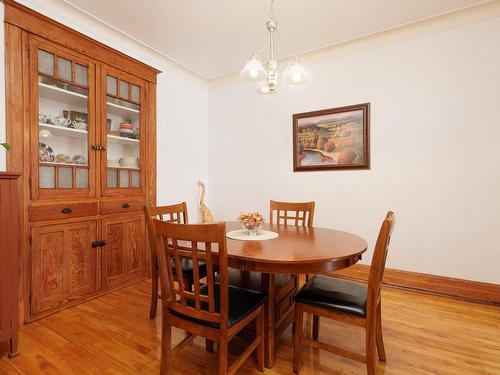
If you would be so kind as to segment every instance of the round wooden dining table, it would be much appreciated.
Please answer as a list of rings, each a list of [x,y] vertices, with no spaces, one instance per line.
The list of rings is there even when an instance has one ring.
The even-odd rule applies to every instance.
[[[356,235],[342,231],[326,228],[270,224],[265,223],[263,229],[278,233],[278,238],[263,240],[238,240],[227,238],[227,253],[229,267],[237,268],[243,271],[261,272],[261,290],[268,296],[265,311],[266,324],[265,361],[266,367],[271,368],[274,364],[275,351],[277,339],[286,328],[293,321],[294,313],[294,307],[293,298],[298,289],[298,279],[297,274],[309,274],[333,271],[349,267],[359,261],[367,248],[367,244],[365,240]],[[291,301],[284,312],[283,304],[279,299],[283,298],[276,286],[276,274],[294,274],[294,288],[288,293]],[[241,229],[241,222],[226,222],[226,232]]]
[[[265,223],[263,229],[278,233],[278,237],[273,239],[259,241],[249,240],[236,240],[227,238],[227,250],[229,266],[243,270],[271,273],[294,273],[301,274],[327,272],[349,267],[359,261],[367,248],[367,244],[365,240],[358,236],[347,232],[324,228],[269,224]],[[226,222],[226,231],[241,229],[241,224],[237,222]]]

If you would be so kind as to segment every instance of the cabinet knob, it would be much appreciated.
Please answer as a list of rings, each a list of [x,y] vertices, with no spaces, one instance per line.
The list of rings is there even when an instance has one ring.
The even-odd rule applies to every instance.
[[[96,248],[99,247],[99,242],[97,241],[93,241],[91,244],[92,248]]]
[[[130,205],[128,203],[124,203],[122,206],[122,208],[126,208],[124,209],[130,208]]]
[[[61,213],[66,214],[72,213],[72,209],[67,207],[65,209],[64,207],[61,211]]]
[[[98,242],[99,246],[102,247],[106,245],[106,242],[102,240]]]

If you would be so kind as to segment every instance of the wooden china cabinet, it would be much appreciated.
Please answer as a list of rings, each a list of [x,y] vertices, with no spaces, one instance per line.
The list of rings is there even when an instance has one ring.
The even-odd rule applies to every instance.
[[[8,157],[8,170],[22,170],[22,206],[22,293],[21,302],[22,320],[29,321],[148,277],[149,262],[142,205],[155,203],[156,161],[156,70],[12,1],[5,1],[7,136],[13,148]]]

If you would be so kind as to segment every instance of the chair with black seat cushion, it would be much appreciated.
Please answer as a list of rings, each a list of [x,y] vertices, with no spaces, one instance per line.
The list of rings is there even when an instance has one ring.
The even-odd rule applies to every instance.
[[[294,356],[293,367],[295,373],[299,373],[301,365],[301,359],[302,343],[353,359],[366,364],[368,375],[375,374],[377,363],[377,351],[379,360],[385,361],[386,357],[382,335],[381,308],[381,287],[389,244],[395,221],[394,212],[388,212],[380,230],[373,255],[368,284],[362,284],[330,276],[314,276],[304,285],[295,298]],[[364,327],[366,332],[366,356],[318,341],[320,316],[350,324]],[[309,313],[313,315],[312,339],[303,336],[303,313]]]
[[[177,224],[153,220],[156,234],[156,252],[159,268],[162,296],[162,340],[161,375],[169,374],[169,365],[171,361],[171,353],[183,347],[197,335],[218,343],[219,375],[234,374],[252,353],[256,351],[258,371],[263,371],[264,361],[264,322],[263,305],[267,297],[263,293],[235,287],[228,284],[228,267],[225,224]],[[235,335],[252,322],[255,322],[256,334],[247,348],[228,369],[228,343]],[[194,266],[194,286],[192,290],[187,289],[182,275],[173,271],[173,263],[179,268],[183,258],[190,259]],[[172,350],[170,341],[172,326],[182,329],[190,334]],[[206,266],[206,284],[201,284],[197,265],[203,262]],[[218,282],[214,282],[214,272],[217,263]]]
[[[293,320],[293,302],[293,296],[296,292],[298,288],[298,276],[290,274],[269,274],[269,281],[274,287],[274,294],[268,302],[265,314],[267,320],[273,315],[275,319],[274,326],[274,336],[279,337],[284,330],[288,327]],[[276,201],[270,200],[269,223],[271,224],[302,226],[312,227],[313,223],[315,202],[301,202],[297,203]],[[263,286],[261,273],[249,271],[242,271],[238,269],[229,269],[229,284],[242,288],[258,291],[263,290]],[[266,350],[266,362],[269,362],[269,354]],[[212,350],[209,343],[206,350]]]
[[[151,260],[152,283],[150,313],[150,318],[153,319],[156,317],[158,299],[162,298],[158,291],[158,266],[154,247],[155,239],[154,226],[152,220],[156,219],[168,222],[187,224],[188,220],[187,204],[184,202],[172,205],[153,207],[144,207],[146,222],[150,240]],[[183,259],[181,265],[183,279],[187,288],[192,288],[194,280],[193,265],[190,259]],[[203,264],[199,264],[199,269],[200,277],[206,277],[206,266]],[[172,271],[177,272],[177,268],[174,263]]]

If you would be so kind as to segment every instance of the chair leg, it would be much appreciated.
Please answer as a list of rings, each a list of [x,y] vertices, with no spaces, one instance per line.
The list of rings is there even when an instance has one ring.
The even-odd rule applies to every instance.
[[[152,264],[152,285],[151,294],[150,315],[150,319],[155,319],[157,311],[158,297],[158,271],[157,266],[156,264]],[[155,259],[152,260],[156,263]]]
[[[215,351],[214,348],[214,341],[209,339],[206,339],[205,341],[206,347],[206,351],[212,353]]]
[[[164,312],[163,314],[162,328],[161,349],[161,362],[160,375],[169,375],[169,365],[171,361],[171,326],[168,318]]]
[[[260,342],[256,349],[257,367],[258,371],[263,372],[264,370],[264,357],[265,353],[264,330],[264,311],[261,306],[261,311],[256,320],[256,336],[260,338]]]
[[[380,302],[377,309],[376,334],[376,342],[378,354],[379,359],[382,361],[386,361],[386,355],[383,340],[382,325],[381,308],[381,304]]]
[[[218,341],[219,363],[219,375],[227,375],[228,369],[228,343],[227,339],[221,339]]]
[[[293,335],[294,347],[293,366],[293,370],[296,375],[300,372],[301,364],[301,355],[302,349],[301,344],[303,329],[303,316],[302,305],[299,303],[295,303],[295,323]]]
[[[313,340],[318,340],[319,336],[319,329],[320,317],[317,315],[313,315],[313,319],[312,336]]]
[[[366,355],[367,375],[375,375],[377,366],[377,358],[376,335],[376,322],[374,318],[372,321],[368,323],[366,330]]]

